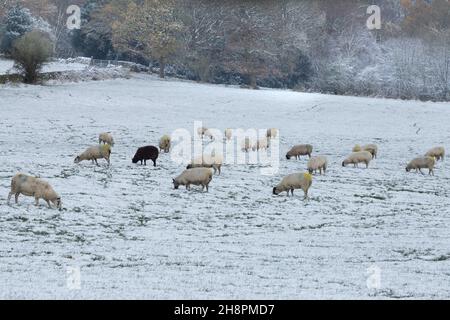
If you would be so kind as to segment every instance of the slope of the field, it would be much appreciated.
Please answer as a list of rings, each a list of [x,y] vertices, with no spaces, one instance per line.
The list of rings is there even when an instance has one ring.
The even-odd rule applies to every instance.
[[[274,90],[251,90],[170,80],[162,81],[150,76],[137,76],[133,79],[48,86],[0,87],[0,298],[407,298],[448,298],[450,293],[450,165],[448,161],[438,163],[433,176],[405,172],[406,162],[435,145],[450,147],[450,105],[444,104],[306,94]],[[137,147],[158,142],[159,137],[181,127],[192,131],[196,119],[213,128],[281,128],[280,172],[274,176],[262,176],[257,166],[229,165],[224,167],[222,175],[214,177],[209,193],[173,189],[171,179],[184,170],[165,154],[160,157],[158,167],[133,165],[131,159]],[[293,197],[271,195],[272,187],[286,174],[305,170],[307,159],[286,161],[284,154],[293,144],[310,143],[314,145],[314,153],[329,156],[329,170],[325,176],[315,176],[309,200],[304,202],[301,190]],[[64,209],[60,212],[42,206],[35,208],[33,198],[20,196],[18,204],[6,205],[11,177],[19,171],[46,178],[62,196]],[[97,143],[98,132],[111,131],[116,139],[111,166],[73,163],[74,157],[88,146]],[[372,162],[369,169],[342,167],[341,162],[356,143],[378,143],[380,156]],[[72,290],[69,268],[80,268],[81,290]],[[368,288],[367,284],[374,284],[374,270],[379,272],[379,289]]]

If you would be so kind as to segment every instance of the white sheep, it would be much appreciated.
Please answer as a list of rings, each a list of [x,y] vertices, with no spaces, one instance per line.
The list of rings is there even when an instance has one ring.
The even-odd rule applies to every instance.
[[[254,144],[253,143],[252,149],[253,151],[260,150],[265,150],[269,148],[269,140],[265,137],[260,139]]]
[[[205,168],[193,168],[185,170],[182,174],[177,177],[173,179],[174,189],[178,189],[180,185],[185,185],[187,190],[191,190],[190,185],[202,185],[202,192],[206,186],[207,193],[209,190],[209,184],[212,179],[212,173],[211,169]]]
[[[273,139],[277,137],[278,135],[278,129],[274,128],[269,128],[271,129],[267,129],[266,137],[269,139]]]
[[[171,145],[171,140],[170,136],[166,135],[165,135],[160,139],[159,144],[160,151],[164,150],[165,153],[168,153],[170,151]]]
[[[75,158],[74,162],[76,163],[80,163],[81,161],[90,160],[94,163],[94,162],[98,165],[97,159],[104,159],[108,162],[108,166],[110,163],[111,147],[108,143],[103,145],[93,146],[87,149],[80,155]]]
[[[357,144],[353,147],[352,152],[368,151],[369,152],[372,154],[372,158],[376,158],[377,156],[378,150],[378,146],[374,144],[368,144],[361,147],[361,146]]]
[[[366,164],[366,168],[368,168],[370,162],[373,158],[372,154],[368,151],[360,151],[358,152],[354,152],[349,155],[342,163],[343,168],[344,167],[349,164],[354,164],[354,167],[357,167],[359,163],[364,163]]]
[[[187,167],[187,169],[198,168],[213,168],[214,172],[214,174],[218,173],[220,176],[221,172],[221,168],[223,163],[223,157],[219,155],[213,156],[204,155],[202,156],[196,157]]]
[[[209,137],[211,139],[215,138],[214,137],[212,133],[208,128],[204,127],[199,127],[198,129],[197,127],[197,132],[200,137],[200,138]]]
[[[115,143],[113,138],[110,132],[104,132],[106,133],[101,133],[99,136],[99,144],[103,143],[108,144],[111,146],[114,146]]]
[[[289,196],[289,191],[291,191],[292,197],[294,194],[294,189],[302,189],[304,192],[304,196],[306,200],[308,197],[308,191],[312,184],[312,175],[308,173],[295,173],[286,176],[282,180],[277,186],[273,188],[273,195],[277,195],[285,191],[287,192],[287,196]]]
[[[254,144],[250,138],[248,137],[246,137],[242,142],[241,146],[241,150],[244,152],[248,152],[252,149],[254,149]]]
[[[41,198],[45,200],[50,208],[51,208],[50,202],[54,204],[58,209],[62,210],[62,205],[60,196],[56,193],[49,183],[43,180],[34,177],[19,173],[12,178],[11,185],[11,190],[8,196],[7,204],[8,202],[8,205],[13,194],[15,195],[15,202],[17,205],[19,195],[22,194],[26,196],[31,196],[35,198],[35,205],[38,206]]]
[[[322,176],[322,172],[325,173],[327,169],[328,162],[326,157],[324,156],[316,156],[314,157],[313,157],[308,161],[307,168],[310,174],[314,174],[318,169],[320,173]]]
[[[225,131],[225,136],[226,140],[232,140],[233,134],[233,130],[229,128],[228,127]]]
[[[424,155],[427,156],[428,156],[436,158],[437,161],[442,160],[443,162],[445,155],[445,149],[442,147],[435,147],[431,149]]]
[[[409,162],[407,166],[406,167],[406,171],[409,172],[412,170],[416,170],[417,173],[418,171],[423,174],[424,173],[420,170],[426,167],[429,171],[429,175],[433,174],[434,176],[434,170],[435,162],[436,162],[434,157],[424,156],[426,157],[420,157],[416,158]]]
[[[307,155],[308,155],[310,159],[313,150],[313,146],[308,144],[305,145],[297,145],[293,147],[287,152],[286,157],[288,160],[292,157],[295,157],[297,160],[300,156]]]

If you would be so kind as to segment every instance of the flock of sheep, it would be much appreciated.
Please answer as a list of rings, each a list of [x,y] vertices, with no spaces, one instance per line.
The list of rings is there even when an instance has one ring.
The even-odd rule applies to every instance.
[[[325,156],[312,156],[313,146],[308,144],[293,146],[286,154],[286,159],[297,158],[304,156],[308,156],[307,172],[296,173],[290,174],[283,178],[279,184],[273,188],[273,194],[277,195],[283,192],[294,194],[295,189],[302,189],[306,200],[308,196],[308,191],[312,184],[312,174],[316,173],[325,174],[329,162]],[[192,160],[184,172],[172,180],[175,190],[184,185],[189,191],[192,185],[200,186],[208,191],[213,175],[211,168],[220,175],[223,159],[218,156],[202,156]],[[47,181],[18,172],[11,180],[11,190],[8,196],[8,205],[13,194],[17,203],[20,194],[35,197],[35,205],[39,205],[39,200],[43,198],[51,209],[51,203],[59,209],[62,209],[61,197],[56,193]],[[98,145],[90,147],[75,158],[74,162],[89,161],[98,165],[97,159],[105,159],[110,164],[111,151],[114,146],[114,140],[111,133],[101,133],[99,136]],[[430,175],[434,173],[435,161],[444,159],[445,151],[444,147],[434,147],[423,156],[414,159],[406,165],[406,172],[414,170],[423,174],[422,169],[428,169]],[[165,135],[159,140],[159,149],[154,146],[146,146],[138,149],[132,160],[133,164],[140,162],[145,165],[147,160],[152,160],[155,167],[160,152],[169,153],[171,146],[171,136]],[[356,145],[349,156],[342,163],[342,167],[352,164],[356,167],[361,163],[365,164],[367,169],[371,160],[377,157],[378,147],[374,143],[362,146]],[[249,138],[245,138],[241,146],[242,151],[246,152],[269,148],[271,139],[276,138],[278,134],[278,129],[267,129],[266,137],[253,142]],[[208,137],[214,140],[214,137],[207,128],[199,128],[197,132],[201,138]],[[230,141],[233,137],[233,129],[225,129],[225,138]]]

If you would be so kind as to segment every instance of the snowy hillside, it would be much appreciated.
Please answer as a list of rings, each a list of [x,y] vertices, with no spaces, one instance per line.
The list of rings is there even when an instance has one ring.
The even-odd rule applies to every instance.
[[[263,299],[300,298],[448,298],[450,294],[450,164],[448,160],[437,164],[434,176],[405,172],[405,163],[433,146],[442,145],[450,149],[450,108],[448,104],[332,96],[272,90],[250,90],[170,80],[162,81],[150,76],[137,76],[132,79],[50,86],[0,87],[0,298],[259,298]],[[172,162],[168,154],[161,155],[158,167],[133,165],[131,159],[137,147],[157,143],[160,137],[178,128],[193,130],[193,121],[203,121],[205,126],[217,128],[277,128],[281,129],[280,172],[274,176],[262,176],[257,166],[224,166],[221,176],[214,176],[209,192],[174,190],[171,179],[183,171],[183,167]],[[314,146],[314,153],[329,157],[329,172],[324,176],[315,176],[308,201],[304,201],[301,190],[294,197],[272,196],[272,188],[286,174],[305,170],[307,159],[286,161],[284,155],[291,145],[308,142]],[[18,204],[6,205],[11,177],[19,171],[46,178],[62,196],[64,211],[49,210],[43,203],[37,209],[32,198],[21,196]],[[74,165],[73,159],[88,146],[97,143],[98,133],[111,130],[116,140],[109,169],[102,160],[100,168],[88,162]],[[366,169],[340,166],[356,143],[378,143],[380,156]],[[81,268],[81,290],[71,290],[67,285],[67,268]],[[371,268],[380,268],[380,289],[366,287]]]

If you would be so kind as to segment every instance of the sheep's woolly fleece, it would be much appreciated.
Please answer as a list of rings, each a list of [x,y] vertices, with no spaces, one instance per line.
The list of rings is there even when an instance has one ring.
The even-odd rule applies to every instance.
[[[449,275],[450,265],[450,161],[437,162],[434,176],[405,172],[406,163],[435,146],[449,147],[450,133],[448,104],[307,94],[278,90],[247,90],[231,87],[200,84],[141,75],[134,78],[49,86],[0,87],[0,298],[114,298],[185,299],[410,298],[447,299],[450,295]],[[185,128],[193,132],[196,119],[212,129],[239,128],[280,128],[280,169],[275,176],[262,176],[257,166],[224,166],[221,176],[214,176],[209,192],[174,190],[171,181],[186,168],[171,161],[170,154],[162,154],[159,167],[134,165],[130,161],[138,146],[158,143],[160,137],[178,128]],[[283,155],[294,145],[307,143],[314,145],[313,155],[325,155],[329,161],[327,175],[315,176],[306,202],[301,191],[290,197],[272,195],[272,189],[287,174],[306,171],[307,158],[288,162]],[[20,205],[5,205],[12,176],[19,171],[38,176],[50,182],[63,199],[63,211],[49,210],[46,206],[34,207],[32,199],[22,198]],[[98,133],[111,129],[117,141],[109,168],[104,161],[99,168],[88,161],[75,166],[73,159],[85,146],[98,143]],[[355,143],[377,143],[380,153],[368,168],[342,168],[341,163]],[[69,277],[74,269],[80,271],[80,290],[71,290]],[[375,270],[379,271],[380,287],[373,287]]]

